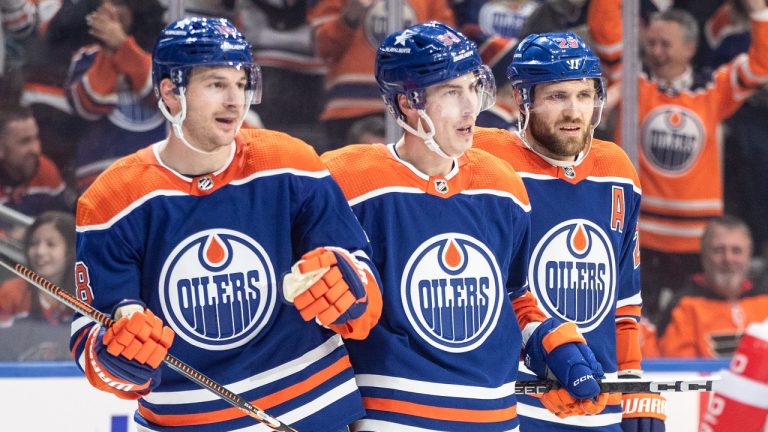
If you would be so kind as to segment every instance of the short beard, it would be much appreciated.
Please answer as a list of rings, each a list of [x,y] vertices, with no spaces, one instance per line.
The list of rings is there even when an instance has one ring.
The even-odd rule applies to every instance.
[[[584,130],[581,137],[574,137],[564,138],[556,135],[552,127],[539,120],[535,114],[530,113],[530,119],[529,123],[531,136],[535,141],[552,155],[558,157],[564,158],[575,157],[584,149],[590,136],[588,128]]]

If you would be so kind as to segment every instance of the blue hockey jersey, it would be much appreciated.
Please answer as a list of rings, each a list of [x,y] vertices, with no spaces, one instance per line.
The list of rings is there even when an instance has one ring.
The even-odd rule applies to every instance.
[[[346,249],[365,261],[370,252],[367,240],[334,180],[311,147],[282,133],[263,130],[244,130],[239,133],[229,161],[220,171],[191,179],[166,167],[159,158],[160,142],[122,159],[102,174],[79,200],[77,219],[78,296],[107,314],[122,299],[140,299],[177,334],[169,353],[302,432],[336,431],[364,414],[342,337],[312,322],[304,322],[295,307],[280,300],[280,279],[303,254],[319,246],[336,246]],[[265,431],[270,429],[163,365],[161,386],[140,399],[136,419],[140,431]],[[87,334],[95,324],[84,317],[75,316],[71,341],[73,353],[88,375],[83,353]]]
[[[449,175],[429,177],[398,157],[393,145],[353,145],[321,155],[324,162],[340,186],[371,243],[374,261],[382,277],[383,315],[366,340],[347,342],[367,413],[366,418],[353,424],[353,431],[413,431],[494,432],[519,430],[514,389],[522,338],[515,312],[510,301],[530,296],[526,287],[530,206],[521,179],[506,164],[483,151],[470,150],[456,161]]]
[[[637,324],[639,320],[641,302],[639,281],[640,261],[637,228],[641,191],[637,174],[626,154],[615,144],[594,139],[587,157],[576,167],[564,169],[550,164],[527,148],[516,133],[494,129],[478,129],[474,138],[474,146],[485,150],[510,163],[522,178],[531,200],[531,255],[528,273],[530,288],[545,314],[576,323],[609,378],[615,377],[617,370],[640,369],[640,353]],[[536,397],[520,396],[518,405],[523,430],[560,431],[621,431],[621,411],[618,398],[600,414],[560,419],[543,407]],[[536,379],[531,373],[521,373],[521,379]]]

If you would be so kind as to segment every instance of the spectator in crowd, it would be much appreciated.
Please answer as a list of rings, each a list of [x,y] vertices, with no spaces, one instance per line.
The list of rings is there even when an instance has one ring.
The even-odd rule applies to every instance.
[[[521,38],[522,30],[528,18],[540,5],[539,0],[449,0],[449,2],[461,31],[471,37],[468,33],[474,33],[473,27],[487,35],[497,35],[508,39],[517,40]]]
[[[357,120],[349,129],[347,141],[351,143],[369,144],[382,143],[386,143],[385,120],[380,116],[370,116]]]
[[[30,216],[35,216],[46,210],[73,210],[73,201],[66,192],[65,184],[55,164],[42,153],[38,133],[38,125],[29,108],[18,107],[0,108],[0,204]]]
[[[530,34],[539,33],[570,30],[579,33],[578,28],[582,29],[586,23],[586,16],[587,10],[586,6],[587,0],[544,0],[541,5],[529,16],[520,32],[520,39]]]
[[[88,32],[88,28],[85,24],[85,16],[100,6],[102,0],[37,0],[39,22],[36,37],[25,40],[24,46],[23,85],[20,104],[31,108],[34,116],[39,125],[44,125],[40,131],[41,149],[58,167],[66,183],[70,186],[74,185],[74,161],[76,144],[85,129],[86,120],[74,115],[64,87],[72,57],[82,46],[93,43],[93,39]]]
[[[652,15],[644,42],[644,62],[650,75],[641,74],[638,80],[640,137],[638,146],[639,172],[643,188],[643,201],[640,219],[643,297],[649,318],[655,318],[664,297],[660,293],[683,285],[687,277],[699,270],[700,238],[707,220],[723,213],[722,172],[718,128],[721,122],[735,112],[749,95],[768,81],[768,11],[765,0],[741,0],[752,21],[752,44],[747,55],[737,58],[704,79],[695,76],[691,63],[698,38],[698,24],[688,12],[674,9]],[[614,62],[621,56],[621,33],[620,0],[594,0],[590,3],[589,28],[600,52],[606,60]]]
[[[745,220],[752,230],[755,247],[755,255],[768,257],[768,224],[764,223],[768,218],[768,201],[752,197],[768,195],[768,173],[763,169],[768,163],[768,148],[761,139],[754,138],[768,136],[768,122],[764,121],[768,116],[768,86],[762,86],[725,124],[725,161],[724,165],[725,177],[724,181],[725,209],[727,213],[736,215]],[[750,41],[750,20],[740,0],[727,0],[706,22],[704,28],[708,50],[707,61],[703,66],[713,70],[749,49]]]
[[[355,121],[368,116],[383,116],[386,110],[373,74],[375,51],[387,34],[387,0],[309,0],[308,18],[314,32],[314,45],[317,52],[329,67],[325,80],[325,106],[320,118],[325,124],[327,142],[324,149],[333,149],[345,145],[349,129]],[[401,29],[422,21],[434,20],[455,26],[454,16],[446,0],[403,0]]]
[[[253,45],[255,61],[260,65],[265,87],[271,89],[264,94],[262,103],[253,107],[266,128],[286,132],[319,147],[326,141],[319,118],[323,105],[323,80],[327,67],[314,50],[312,30],[307,20],[307,1],[277,2],[266,0],[241,0],[236,3],[241,31]]]
[[[75,291],[74,286],[75,281],[73,272],[75,260],[75,225],[74,216],[69,213],[50,211],[39,215],[27,231],[24,240],[24,249],[28,267],[42,277],[73,295]],[[41,320],[51,325],[68,325],[73,314],[71,310],[42,291],[32,287],[22,278],[16,277],[4,281],[0,287],[0,328],[11,326],[15,319],[28,317]],[[66,339],[61,344],[66,345]]]
[[[157,106],[156,96],[152,93],[150,52],[155,37],[163,26],[162,17],[163,7],[155,0],[127,0],[121,1],[103,0],[100,6],[85,17],[89,32],[98,43],[82,47],[73,57],[67,82],[68,97],[76,114],[90,122],[76,145],[75,174],[78,191],[82,192],[98,174],[118,158],[131,153],[146,145],[166,137],[165,121]]]
[[[488,34],[470,26],[465,26],[467,36],[477,43],[479,52],[484,63],[490,67],[495,79],[497,88],[495,104],[487,110],[480,113],[477,118],[476,125],[482,127],[490,127],[511,130],[518,130],[519,109],[514,99],[514,89],[506,74],[506,67],[511,63],[515,47],[518,43],[518,39],[492,34]]]
[[[768,292],[754,287],[748,275],[752,250],[752,241],[749,227],[741,220],[731,216],[723,216],[711,220],[707,225],[702,238],[701,259],[703,273],[693,275],[669,306],[668,310],[660,324],[661,337],[659,341],[660,352],[663,356],[676,357],[702,357],[706,358],[729,357],[733,354],[747,325],[768,319]]]
[[[14,102],[18,100],[19,84],[15,73],[7,66],[6,51],[6,38],[12,39],[23,38],[27,37],[33,33],[36,26],[36,8],[33,0],[0,0],[0,106],[4,100],[9,100]]]

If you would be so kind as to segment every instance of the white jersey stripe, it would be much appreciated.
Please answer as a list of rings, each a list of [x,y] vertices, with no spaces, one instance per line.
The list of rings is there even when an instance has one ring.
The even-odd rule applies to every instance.
[[[441,432],[438,430],[428,429],[394,423],[380,420],[365,419],[353,423],[351,430],[354,432],[368,432],[372,431],[379,432]],[[505,432],[519,432],[519,426],[513,429]]]
[[[372,387],[389,389],[434,396],[477,399],[484,400],[498,399],[514,395],[515,391],[515,382],[508,383],[496,388],[447,384],[408,379],[405,378],[371,374],[360,374],[355,376],[359,387]]]
[[[300,372],[331,353],[343,344],[340,335],[335,335],[321,345],[298,358],[256,375],[225,386],[229,390],[237,394],[241,394],[254,389],[271,383],[293,374]],[[152,404],[178,404],[207,402],[219,399],[216,395],[205,389],[170,392],[152,392],[143,399]]]

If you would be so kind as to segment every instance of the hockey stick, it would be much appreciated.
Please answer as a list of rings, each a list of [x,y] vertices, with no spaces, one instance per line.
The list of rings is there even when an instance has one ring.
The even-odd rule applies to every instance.
[[[658,381],[650,381],[638,379],[626,379],[604,380],[600,382],[601,392],[622,393],[655,392],[681,392],[694,391],[699,392],[708,391],[712,391],[713,382],[719,379],[718,376],[698,379],[699,378],[684,380]],[[515,394],[541,394],[553,389],[561,388],[560,382],[546,380],[533,380],[531,381],[518,381],[515,385]]]
[[[204,388],[212,392],[231,405],[244,411],[246,414],[276,431],[289,432],[298,432],[276,418],[271,416],[246,400],[175,357],[168,353],[163,361],[172,369]],[[97,310],[88,304],[78,299],[23,265],[15,262],[0,251],[0,265],[24,279],[37,288],[47,292],[60,302],[106,327],[112,326],[115,321],[107,315]]]

